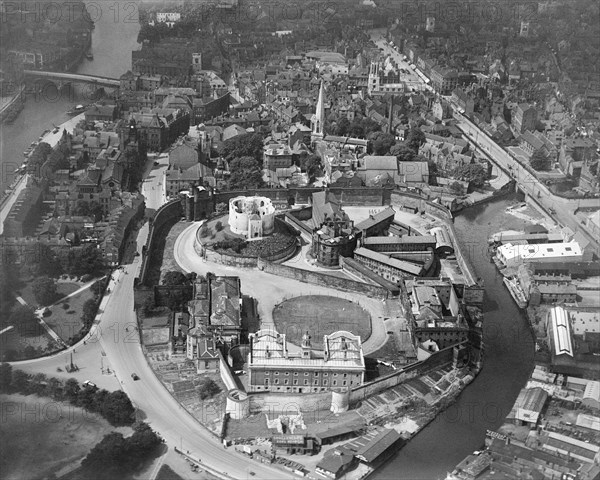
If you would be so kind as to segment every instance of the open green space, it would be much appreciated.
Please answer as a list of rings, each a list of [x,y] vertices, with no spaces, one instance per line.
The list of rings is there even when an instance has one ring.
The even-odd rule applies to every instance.
[[[44,317],[47,324],[65,341],[77,334],[83,325],[81,319],[84,304],[87,300],[95,298],[90,287],[54,306],[50,309],[51,313]],[[63,285],[70,286],[75,284],[59,284],[59,291],[63,297],[69,294],[63,295]]]
[[[337,331],[344,330],[360,336],[363,343],[371,336],[371,315],[358,304],[345,299],[329,296],[309,295],[291,298],[277,305],[273,311],[273,319],[278,332],[286,335],[288,341],[297,345],[301,344],[302,336],[308,331],[311,337],[311,344],[314,349],[323,349],[323,336]]]
[[[28,478],[46,478],[52,473],[56,474],[63,469],[68,470],[72,467],[77,467],[80,460],[87,455],[93,446],[101,440],[105,434],[116,429],[99,416],[62,402],[57,402],[49,398],[32,395],[27,396],[12,394],[0,396],[0,401],[6,413],[0,423],[0,468],[2,480],[18,480]],[[117,430],[130,431],[128,427]]]

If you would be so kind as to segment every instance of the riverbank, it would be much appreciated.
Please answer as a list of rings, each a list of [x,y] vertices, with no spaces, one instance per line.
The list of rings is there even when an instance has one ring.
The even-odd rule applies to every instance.
[[[8,187],[0,201],[0,235],[2,235],[4,227],[4,222],[17,199],[20,194],[27,186],[30,175],[25,173],[13,180],[13,183]],[[66,121],[60,125],[55,133],[51,131],[40,137],[39,141],[47,143],[52,147],[56,146],[63,134],[64,129],[69,133],[72,133],[76,125],[85,118],[83,113]]]

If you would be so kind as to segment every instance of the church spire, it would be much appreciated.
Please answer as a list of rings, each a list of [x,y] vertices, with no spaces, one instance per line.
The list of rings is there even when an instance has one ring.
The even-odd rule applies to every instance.
[[[315,113],[312,119],[312,140],[314,141],[323,138],[324,134],[323,128],[325,119],[324,96],[324,85],[323,81],[321,81],[318,99]]]

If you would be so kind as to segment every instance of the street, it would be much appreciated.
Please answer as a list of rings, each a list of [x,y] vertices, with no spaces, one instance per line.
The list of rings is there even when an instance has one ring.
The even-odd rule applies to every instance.
[[[65,373],[55,376],[74,377],[81,381],[92,370],[100,369],[100,357],[104,352],[114,374],[90,377],[99,387],[113,390],[119,387],[127,394],[146,422],[165,439],[170,448],[176,446],[189,451],[194,458],[200,458],[209,472],[224,479],[233,478],[245,479],[247,474],[246,461],[231,449],[224,449],[218,439],[194,419],[173,397],[154,374],[142,351],[134,307],[133,286],[140,267],[141,256],[135,256],[132,263],[123,266],[121,271],[113,273],[114,280],[110,286],[111,292],[104,297],[99,314],[100,322],[93,326],[89,336],[68,350],[50,358],[14,363],[14,367],[33,373],[41,371],[50,375],[57,368],[64,368],[69,361],[71,351],[76,351],[74,358],[81,370],[77,374]],[[147,167],[147,178],[144,182],[142,192],[150,192],[147,204],[148,208],[158,208],[164,197],[156,188],[162,181],[162,171],[168,164],[162,158],[160,167]],[[294,475],[267,465],[256,463],[253,468],[258,478],[276,480],[295,477]],[[140,254],[142,247],[147,242],[148,228],[147,223],[138,233],[137,250]],[[134,372],[140,377],[137,382],[130,377]]]

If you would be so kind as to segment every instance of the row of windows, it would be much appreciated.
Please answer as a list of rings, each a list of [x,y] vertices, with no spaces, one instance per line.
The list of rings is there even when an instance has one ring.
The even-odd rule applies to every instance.
[[[264,381],[264,386],[269,386],[270,381],[267,377]],[[294,378],[293,383],[294,387],[295,386],[299,385],[299,380]],[[289,380],[284,378],[283,385],[289,385]],[[333,379],[332,386],[338,386],[338,381]],[[279,379],[275,379],[273,383],[275,385],[280,385]],[[304,385],[307,386],[309,385],[309,379],[304,379]],[[328,380],[323,380],[322,385],[324,386],[328,386]],[[316,378],[313,382],[315,386],[319,385],[319,382]],[[344,380],[341,383],[342,386],[347,386],[348,382]],[[350,381],[349,385],[353,385],[354,381]]]
[[[304,376],[308,376],[312,373],[314,376],[318,377],[320,374],[320,372],[304,372]],[[291,372],[287,371],[283,373],[281,374],[289,377],[290,373]],[[267,370],[263,373],[267,376],[271,374],[271,372]],[[323,376],[325,377],[329,376],[329,372],[323,372]],[[334,377],[338,377],[338,373],[332,373],[333,378]],[[344,378],[346,378],[348,374],[347,373],[339,374],[339,375],[343,375]],[[272,373],[277,376],[278,376],[280,372],[276,371]],[[293,372],[293,376],[297,376],[300,374],[297,372]]]

